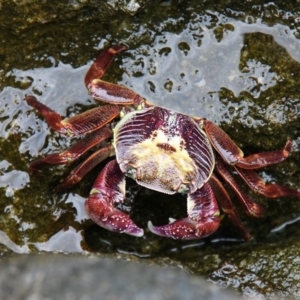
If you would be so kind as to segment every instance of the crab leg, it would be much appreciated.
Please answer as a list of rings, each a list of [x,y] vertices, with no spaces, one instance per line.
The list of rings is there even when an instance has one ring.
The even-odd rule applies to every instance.
[[[97,177],[89,197],[84,204],[87,212],[93,221],[100,226],[114,232],[124,233],[139,237],[143,236],[144,233],[142,229],[135,225],[128,215],[114,207],[114,204],[123,202],[125,195],[125,176],[120,169],[116,159],[108,163]]]
[[[77,183],[91,170],[97,165],[99,164],[111,155],[114,151],[113,145],[109,145],[103,148],[102,148],[95,152],[80,164],[74,169],[73,169],[69,175],[65,180],[65,181],[57,186],[57,191],[63,191],[71,187]]]
[[[36,160],[31,163],[29,168],[30,172],[34,173],[46,164],[65,164],[73,161],[77,159],[89,150],[102,142],[112,136],[112,132],[113,131],[106,127],[92,133],[84,138],[80,140],[68,149],[60,153],[54,153],[42,158]]]
[[[89,85],[89,94],[96,100],[102,101],[107,103],[119,105],[132,105],[137,106],[142,103],[145,103],[145,100],[138,94],[132,90],[128,88],[118,85],[103,81],[99,79],[94,79]]]
[[[265,183],[262,179],[255,171],[251,170],[245,170],[241,168],[235,166],[235,168],[238,173],[244,180],[252,190],[261,194],[269,198],[286,197],[291,197],[300,198],[300,192],[296,190],[292,189],[288,187],[275,184],[265,184]]]
[[[153,226],[151,221],[148,222],[148,226],[149,230],[155,234],[167,237],[171,237],[175,239],[187,240],[198,239],[208,236],[217,230],[220,222],[218,205],[212,189],[209,183],[205,183],[202,188],[193,193],[188,195],[188,217],[183,219],[177,220],[169,224],[161,226]]]
[[[246,169],[255,169],[264,167],[270,165],[279,163],[286,159],[289,155],[292,149],[292,144],[290,140],[287,141],[285,147],[281,150],[265,152],[254,154],[247,157],[243,157],[243,152],[230,138],[223,130],[213,123],[207,120],[203,120],[203,124],[205,132],[206,132],[211,143],[216,150],[227,163]]]
[[[115,45],[103,51],[102,51],[90,68],[85,78],[85,84],[89,91],[89,94],[96,100],[102,101],[108,103],[122,105],[133,105],[137,106],[142,103],[145,103],[145,101],[141,96],[130,89],[125,87],[107,82],[100,80],[100,79],[106,71],[113,60],[116,54],[127,49],[126,45]]]
[[[244,208],[249,216],[260,217],[264,211],[264,207],[253,201],[243,189],[241,189],[231,174],[227,167],[219,157],[217,160],[216,158],[216,163],[215,167],[217,171],[221,176],[228,184],[236,195],[241,204]]]
[[[75,136],[92,132],[102,127],[111,121],[119,115],[121,109],[117,106],[113,105],[109,105],[97,107],[75,116],[68,118],[63,119],[60,115],[45,105],[40,102],[33,96],[26,96],[25,100],[27,104],[37,109],[43,116],[50,127],[54,130],[60,133]]]
[[[108,68],[113,60],[116,54],[117,54],[128,49],[127,46],[120,44],[122,45],[115,45],[109,48],[102,51],[97,58],[93,63],[89,69],[85,77],[84,81],[87,88],[93,79],[100,78],[101,78]]]
[[[213,173],[209,181],[213,189],[215,195],[217,199],[221,206],[224,213],[227,214],[231,221],[235,226],[239,228],[243,235],[245,240],[249,240],[252,238],[251,237],[247,229],[245,228],[240,219],[238,213],[227,192],[221,183]]]

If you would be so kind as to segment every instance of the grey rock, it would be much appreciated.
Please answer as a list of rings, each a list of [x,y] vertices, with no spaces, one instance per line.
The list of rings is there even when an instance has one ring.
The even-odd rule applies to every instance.
[[[43,254],[39,255],[30,255],[16,256],[0,261],[0,299],[9,299],[37,300],[56,299],[80,299],[85,300],[102,299],[135,300],[190,299],[239,299],[237,296],[209,283],[202,278],[190,275],[178,269],[166,268],[144,264],[131,263],[93,256],[84,257],[80,256],[54,255]]]

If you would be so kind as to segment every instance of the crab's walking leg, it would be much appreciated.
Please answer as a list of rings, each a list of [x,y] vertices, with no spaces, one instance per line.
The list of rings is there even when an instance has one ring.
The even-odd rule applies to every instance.
[[[112,136],[112,130],[106,127],[99,130],[88,135],[84,138],[80,140],[68,149],[60,153],[54,153],[49,155],[42,158],[37,159],[30,163],[29,171],[32,173],[36,173],[38,169],[42,167],[47,164],[65,164],[74,161],[80,157],[95,146],[99,144]]]
[[[77,183],[91,170],[97,165],[99,164],[107,158],[113,153],[114,153],[114,149],[112,145],[110,143],[109,145],[98,150],[91,155],[74,169],[70,172],[69,176],[65,179],[63,183],[59,184],[57,187],[57,191],[61,192],[73,186]]]
[[[238,173],[244,180],[252,190],[261,194],[269,198],[286,197],[291,197],[300,198],[300,192],[296,190],[292,189],[288,187],[270,183],[271,184],[265,184],[265,183],[259,175],[253,170],[248,170],[237,167],[235,167],[235,168]]]
[[[137,107],[142,103],[145,103],[145,106],[147,106],[146,101],[138,94],[132,90],[126,87],[118,85],[103,81],[99,79],[94,79],[89,86],[89,94],[96,100],[102,101],[107,103],[119,105],[133,105]]]
[[[97,59],[95,61],[90,68],[85,78],[85,84],[88,89],[90,95],[96,100],[102,101],[108,103],[120,105],[132,105],[139,106],[142,102],[146,107],[147,105],[146,101],[139,95],[132,90],[126,87],[106,82],[100,79],[103,75],[113,60],[114,56],[120,52],[125,50],[128,48],[124,45],[115,45],[101,52]]]
[[[210,178],[209,182],[211,185],[213,189],[215,195],[222,208],[223,212],[228,215],[228,216],[234,225],[239,228],[239,229],[242,233],[245,240],[249,240],[251,239],[251,235],[242,223],[239,217],[238,213],[227,192],[224,187],[214,174]]]
[[[100,78],[101,78],[108,68],[113,60],[116,54],[117,54],[123,51],[127,50],[127,46],[120,44],[122,45],[115,45],[102,51],[97,58],[93,63],[89,69],[85,77],[84,81],[87,88],[93,79]]]
[[[210,235],[218,229],[220,222],[218,205],[211,186],[207,183],[205,183],[202,188],[193,193],[188,195],[188,217],[180,220],[177,220],[169,224],[161,226],[153,226],[149,220],[148,226],[150,231],[156,234],[167,237],[171,237],[175,239],[190,240],[203,238]]]
[[[142,229],[135,225],[128,215],[114,207],[114,204],[123,202],[125,195],[125,176],[120,169],[116,159],[107,164],[96,179],[89,197],[84,204],[87,212],[93,221],[100,226],[114,232],[124,233],[139,237],[143,236],[144,233]]]
[[[119,115],[121,109],[117,106],[113,105],[108,105],[94,108],[87,111],[78,115],[68,118],[63,119],[59,114],[40,102],[33,96],[26,96],[25,100],[27,104],[37,109],[43,116],[50,127],[54,130],[60,133],[65,134],[72,136],[76,136],[87,133],[92,132],[102,127],[111,121]]]
[[[238,184],[233,177],[228,169],[227,165],[219,158],[217,158],[215,168],[216,170],[232,189],[238,198],[241,204],[244,208],[248,215],[255,217],[260,217],[265,210],[264,207],[253,201],[245,191],[241,188],[240,188]]]
[[[227,163],[246,169],[255,169],[264,167],[269,165],[276,164],[286,159],[289,155],[292,149],[292,144],[290,140],[287,141],[286,144],[282,150],[272,151],[259,153],[251,155],[247,157],[243,157],[243,153],[224,131],[215,124],[207,120],[203,120],[203,124],[205,132],[206,132],[211,143],[216,150]]]

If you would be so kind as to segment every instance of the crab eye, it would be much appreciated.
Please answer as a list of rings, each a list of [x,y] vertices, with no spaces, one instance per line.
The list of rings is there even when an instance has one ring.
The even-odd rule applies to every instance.
[[[179,192],[177,193],[187,194],[189,191],[189,187],[185,184],[181,184],[177,191]]]
[[[132,179],[136,179],[136,170],[134,168],[128,167],[126,171],[126,176],[132,178]]]

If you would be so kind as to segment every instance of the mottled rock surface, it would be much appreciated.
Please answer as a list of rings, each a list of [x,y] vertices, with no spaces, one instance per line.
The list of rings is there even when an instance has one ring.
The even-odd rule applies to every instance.
[[[214,285],[209,283],[201,278],[189,275],[180,270],[173,268],[161,268],[143,264],[131,263],[96,257],[92,257],[40,254],[42,255],[24,255],[7,259],[0,261],[0,299],[18,299],[29,300],[60,299],[97,300],[101,299],[120,300],[165,300],[169,299],[176,300],[213,299],[234,300],[240,299],[237,295],[221,289]]]

